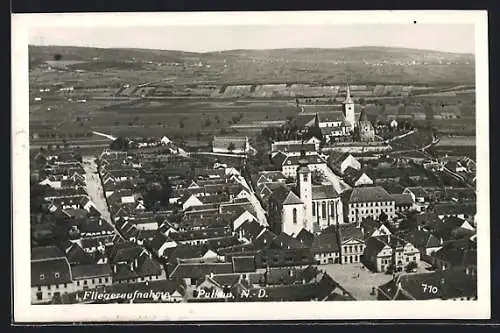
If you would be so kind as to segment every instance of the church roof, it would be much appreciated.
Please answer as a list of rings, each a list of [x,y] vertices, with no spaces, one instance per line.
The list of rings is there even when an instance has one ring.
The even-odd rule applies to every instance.
[[[288,195],[287,196],[283,202],[283,205],[294,204],[301,204],[303,203],[300,199],[293,191],[289,191]]]
[[[318,185],[312,187],[312,199],[315,200],[323,199],[334,198],[338,197],[339,195],[332,185]]]
[[[360,122],[369,121],[368,116],[367,118],[366,110],[363,108],[360,114],[359,119]]]
[[[344,102],[344,104],[352,104],[354,103],[351,97],[350,92],[350,88],[348,84],[347,83],[346,94],[346,98]]]

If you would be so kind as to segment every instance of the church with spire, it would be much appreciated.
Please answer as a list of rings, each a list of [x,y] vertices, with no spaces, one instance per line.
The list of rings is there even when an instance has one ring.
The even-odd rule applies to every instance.
[[[291,186],[283,184],[279,187],[275,188],[269,198],[268,212],[270,225],[274,232],[279,233],[283,232],[294,237],[303,229],[312,233],[316,233],[332,225],[343,223],[343,207],[340,194],[337,192],[332,184],[327,185],[323,184],[313,184],[312,173],[308,165],[308,161],[305,154],[305,150],[301,150],[301,156],[296,173],[296,184]]]

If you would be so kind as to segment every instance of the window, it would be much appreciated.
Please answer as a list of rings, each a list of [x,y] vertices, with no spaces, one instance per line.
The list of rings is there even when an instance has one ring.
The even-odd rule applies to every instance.
[[[313,216],[317,215],[315,214],[316,212],[316,203],[314,202],[312,202],[312,216]]]
[[[99,278],[98,281],[100,283],[102,283],[102,278]]]
[[[64,288],[67,288],[67,283],[64,283]]]
[[[295,208],[293,208],[293,223],[296,224],[297,222],[297,209]]]
[[[80,281],[77,281],[77,286],[80,286]]]
[[[87,285],[87,280],[84,280],[84,285]]]
[[[55,287],[57,289],[59,289],[59,284],[56,284]]]
[[[108,278],[106,276],[105,280],[106,284],[108,282]]]
[[[38,286],[37,290],[40,291],[41,291],[41,286]]]
[[[325,219],[327,215],[326,212],[326,202],[322,202],[322,218]]]
[[[59,272],[55,272],[54,276],[55,274],[55,278],[59,278],[60,276]]]
[[[37,295],[37,300],[42,300],[43,296],[42,292],[38,292]]]
[[[409,262],[409,257],[406,257],[406,262]]]
[[[45,279],[45,275],[44,274],[40,274],[40,280],[44,280]]]
[[[48,290],[51,290],[51,286],[49,284],[47,287]]]
[[[335,217],[335,203],[332,201],[330,205],[331,205],[330,208],[330,213],[331,217]]]

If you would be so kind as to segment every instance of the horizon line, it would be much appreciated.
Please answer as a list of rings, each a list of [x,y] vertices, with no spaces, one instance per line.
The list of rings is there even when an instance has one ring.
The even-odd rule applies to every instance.
[[[446,53],[450,54],[476,56],[474,52],[461,52],[447,51],[432,49],[413,47],[388,46],[378,45],[362,45],[350,46],[328,47],[315,47],[311,46],[303,47],[270,48],[252,48],[218,49],[207,51],[194,51],[175,49],[149,48],[127,47],[124,46],[110,47],[83,45],[65,44],[67,45],[55,44],[46,44],[48,45],[33,43],[28,43],[28,46],[49,47],[66,47],[87,48],[100,49],[133,50],[158,51],[184,52],[187,53],[204,54],[221,52],[242,51],[266,51],[289,50],[306,49],[329,50],[352,49],[356,48],[391,49],[422,51],[441,53]]]

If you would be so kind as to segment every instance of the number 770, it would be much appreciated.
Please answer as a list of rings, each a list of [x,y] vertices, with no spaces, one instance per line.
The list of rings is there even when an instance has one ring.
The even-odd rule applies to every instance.
[[[438,289],[436,286],[426,284],[422,283],[421,286],[423,287],[423,291],[428,293],[435,294],[437,293]]]

